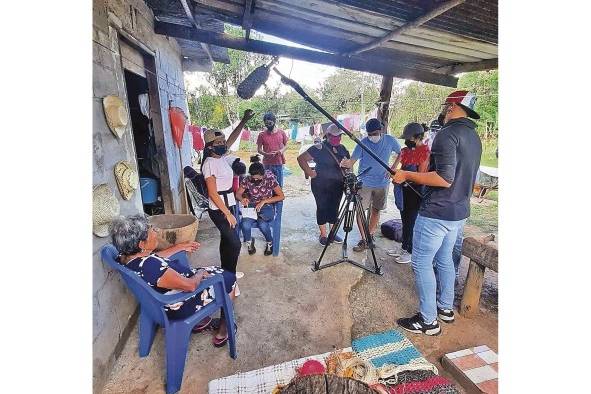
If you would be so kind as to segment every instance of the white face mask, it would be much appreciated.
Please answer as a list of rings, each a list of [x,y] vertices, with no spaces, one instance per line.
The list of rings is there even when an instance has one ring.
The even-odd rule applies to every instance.
[[[378,143],[380,141],[381,137],[381,135],[376,135],[378,136],[368,136],[368,139],[373,143]]]

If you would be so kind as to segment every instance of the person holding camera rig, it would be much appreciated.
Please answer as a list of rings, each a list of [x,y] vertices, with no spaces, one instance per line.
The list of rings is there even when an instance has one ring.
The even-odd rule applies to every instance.
[[[311,189],[316,202],[316,217],[320,232],[319,243],[324,246],[329,242],[326,224],[330,224],[332,228],[337,222],[339,206],[344,192],[344,173],[340,166],[341,160],[350,158],[349,152],[341,143],[341,136],[343,132],[332,123],[327,129],[322,144],[314,145],[298,156],[297,160],[305,175],[311,178]],[[330,242],[342,243],[343,239],[336,235]],[[317,164],[315,169],[311,169],[308,162],[313,161]]]
[[[476,124],[467,117],[479,120],[480,116],[474,111],[476,97],[468,91],[455,91],[446,98],[441,115],[443,119],[443,127],[434,139],[431,152],[429,171],[424,173],[397,170],[391,179],[396,183],[412,182],[426,186],[424,196],[414,228],[413,239],[412,263],[419,302],[419,312],[411,317],[398,319],[397,324],[407,331],[429,335],[438,335],[441,331],[437,318],[446,323],[454,322],[453,302],[454,298],[454,287],[456,274],[452,254],[458,235],[470,213],[470,200],[482,153],[482,145],[476,130]]]
[[[361,195],[363,208],[368,211],[369,229],[370,234],[365,234],[363,230],[360,218],[357,219],[359,229],[362,237],[358,244],[352,250],[360,252],[368,248],[368,237],[373,237],[378,225],[380,215],[380,211],[386,209],[387,203],[387,196],[389,185],[389,181],[386,170],[373,158],[358,145],[354,149],[351,160],[344,160],[341,164],[343,167],[351,169],[357,160],[361,160],[358,169],[362,183],[362,187],[359,193]],[[384,132],[382,123],[377,118],[371,118],[366,123],[366,129],[368,136],[362,139],[361,142],[370,149],[383,161],[388,163],[392,153],[400,154],[401,147],[397,140],[392,136]]]
[[[247,109],[239,123],[230,134],[227,139],[222,131],[211,129],[207,130],[204,134],[205,147],[201,170],[205,180],[209,201],[208,215],[220,232],[220,258],[222,268],[235,274],[241,247],[240,239],[234,228],[238,222],[232,213],[236,204],[233,187],[234,173],[226,158],[228,147],[232,145],[239,136],[244,124],[253,117],[254,113],[251,109]]]

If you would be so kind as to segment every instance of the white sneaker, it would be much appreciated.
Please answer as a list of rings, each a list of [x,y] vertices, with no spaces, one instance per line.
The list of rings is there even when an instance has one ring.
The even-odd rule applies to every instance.
[[[386,253],[387,255],[393,257],[398,257],[400,256],[400,252],[398,250],[394,249],[390,249],[386,251]]]
[[[411,254],[403,250],[401,254],[396,260],[397,263],[402,264],[407,264],[411,262]]]

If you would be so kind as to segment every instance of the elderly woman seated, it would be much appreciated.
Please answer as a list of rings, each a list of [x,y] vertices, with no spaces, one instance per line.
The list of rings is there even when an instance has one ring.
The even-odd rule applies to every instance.
[[[186,261],[186,252],[194,252],[201,246],[196,242],[179,243],[167,249],[155,252],[158,242],[158,229],[151,226],[142,214],[114,220],[111,226],[111,235],[113,244],[120,254],[118,258],[119,262],[135,272],[151,287],[156,291],[162,294],[172,293],[181,291],[190,292],[194,291],[203,279],[215,275],[222,275],[231,299],[235,299],[236,279],[235,274],[213,266],[197,268],[190,268],[187,263],[183,264],[182,260]],[[184,319],[197,311],[202,307],[213,300],[212,288],[208,288],[200,293],[182,302],[166,306],[165,311],[170,319]],[[214,346],[219,347],[224,346],[228,339],[227,330],[223,317],[213,341]],[[209,317],[197,324],[193,331],[198,332],[203,331],[211,325],[213,319]]]

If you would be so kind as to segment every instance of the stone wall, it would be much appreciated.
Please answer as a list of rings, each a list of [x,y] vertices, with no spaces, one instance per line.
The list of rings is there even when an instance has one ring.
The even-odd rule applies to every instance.
[[[113,172],[114,164],[121,160],[129,160],[137,169],[131,123],[121,139],[117,139],[107,126],[102,105],[102,98],[107,95],[117,95],[127,102],[123,70],[119,53],[118,36],[126,33],[153,52],[160,98],[160,108],[154,109],[160,112],[164,137],[164,146],[159,152],[168,167],[168,178],[162,181],[169,184],[172,197],[167,210],[182,214],[185,210],[181,167],[191,163],[189,137],[185,135],[182,152],[173,144],[168,115],[168,105],[177,106],[188,112],[183,80],[180,49],[176,41],[153,33],[153,14],[142,0],[93,0],[93,185],[107,183],[119,199],[121,214],[126,215],[143,212],[140,193],[136,192],[130,201],[123,200],[118,191]],[[117,274],[104,266],[99,257],[100,248],[110,240],[92,235],[93,239],[93,384],[95,392],[100,392],[133,323],[131,319],[137,308],[136,302]]]

